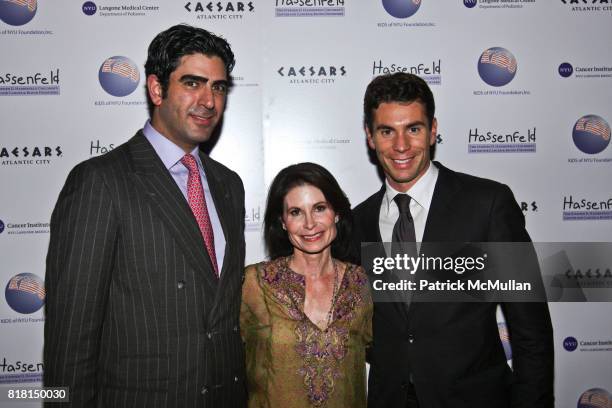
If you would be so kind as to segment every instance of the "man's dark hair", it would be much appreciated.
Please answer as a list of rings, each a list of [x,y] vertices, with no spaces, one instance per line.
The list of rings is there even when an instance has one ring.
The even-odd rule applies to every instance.
[[[372,133],[374,111],[378,108],[381,103],[391,103],[393,102],[408,103],[416,101],[423,104],[428,121],[428,127],[431,128],[435,114],[435,104],[433,95],[427,83],[421,78],[413,74],[405,73],[396,73],[388,75],[382,75],[375,78],[371,81],[366,90],[364,98],[364,124]]]
[[[145,65],[145,76],[156,75],[161,85],[164,98],[168,88],[170,74],[177,68],[183,55],[203,54],[209,57],[217,56],[223,61],[228,79],[235,64],[234,55],[228,42],[224,39],[204,29],[183,24],[173,26],[157,35],[152,41],[148,49],[148,56]],[[147,92],[150,113],[154,108],[152,102]]]
[[[289,240],[287,232],[282,228],[282,219],[285,197],[292,188],[305,185],[310,185],[320,189],[326,199],[340,220],[336,223],[337,235],[331,246],[332,257],[344,261],[351,261],[351,236],[353,221],[350,202],[331,173],[319,164],[305,162],[289,166],[280,171],[274,179],[269,189],[264,219],[264,237],[270,259],[275,259],[282,256],[290,256],[293,252],[293,246]]]

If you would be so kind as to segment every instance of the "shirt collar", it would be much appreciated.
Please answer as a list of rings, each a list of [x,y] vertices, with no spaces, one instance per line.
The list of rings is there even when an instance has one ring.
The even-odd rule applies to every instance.
[[[185,154],[185,153],[181,148],[157,131],[152,125],[148,119],[143,128],[143,132],[148,141],[151,143],[155,151],[162,161],[165,167],[169,170],[178,163]],[[199,148],[197,145],[191,153],[195,158],[200,168],[203,168],[199,155]]]
[[[425,173],[405,194],[408,194],[414,202],[422,207],[428,212],[432,201],[433,194],[439,171],[437,167],[431,161]],[[401,193],[391,187],[387,179],[385,179],[386,192],[383,200],[383,204],[386,208],[387,213],[389,212],[391,203],[396,195]]]

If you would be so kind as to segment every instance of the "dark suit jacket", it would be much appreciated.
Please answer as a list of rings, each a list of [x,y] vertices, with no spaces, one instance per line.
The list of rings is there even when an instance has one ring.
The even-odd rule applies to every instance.
[[[182,193],[142,132],[138,132],[131,140],[105,155],[85,161],[72,170],[60,195],[52,216],[50,245],[47,257],[46,282],[47,293],[44,356],[44,382],[46,386],[69,386],[72,407],[245,407],[244,354],[238,323],[245,251],[244,236],[244,189],[238,175],[205,155],[201,157],[227,243],[220,281],[216,278],[197,223]]]
[[[495,303],[423,303],[413,302],[407,312],[398,303],[375,303],[373,322],[374,337],[371,351],[368,406],[372,408],[406,407],[406,390],[411,374],[421,408],[440,408],[553,407],[553,351],[552,328],[546,303],[507,303],[502,305],[509,329],[513,354],[513,371],[508,367],[498,332]],[[451,171],[436,162],[439,172],[422,242],[521,242],[530,240],[525,228],[524,217],[509,188],[503,184]],[[354,209],[357,239],[361,242],[380,242],[379,213],[385,189],[384,187]]]

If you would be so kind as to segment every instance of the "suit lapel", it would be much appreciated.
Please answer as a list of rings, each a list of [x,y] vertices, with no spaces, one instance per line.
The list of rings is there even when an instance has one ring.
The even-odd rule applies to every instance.
[[[436,182],[435,188],[424,231],[423,242],[442,242],[449,241],[447,234],[449,228],[448,221],[454,217],[454,202],[456,194],[460,191],[460,184],[453,172],[437,162],[433,162],[439,170],[438,178]]]
[[[175,239],[180,243],[179,247],[185,252],[188,260],[194,269],[200,272],[206,283],[216,292],[217,280],[212,272],[212,265],[206,253],[201,233],[191,210],[181,191],[161,160],[140,130],[136,136],[129,141],[130,151],[132,157],[134,169],[133,175],[137,188],[144,192],[147,201],[160,219],[164,222]]]
[[[380,190],[374,195],[372,197],[365,212],[368,216],[361,220],[363,227],[365,242],[382,242],[379,223],[381,205],[386,189],[384,183]]]

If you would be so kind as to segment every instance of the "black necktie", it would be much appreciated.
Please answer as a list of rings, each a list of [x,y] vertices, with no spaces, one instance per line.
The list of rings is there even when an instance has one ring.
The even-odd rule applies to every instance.
[[[397,194],[393,199],[397,205],[399,212],[399,217],[394,226],[392,237],[392,242],[416,242],[416,237],[413,219],[410,212],[410,205],[411,197],[406,194]]]

